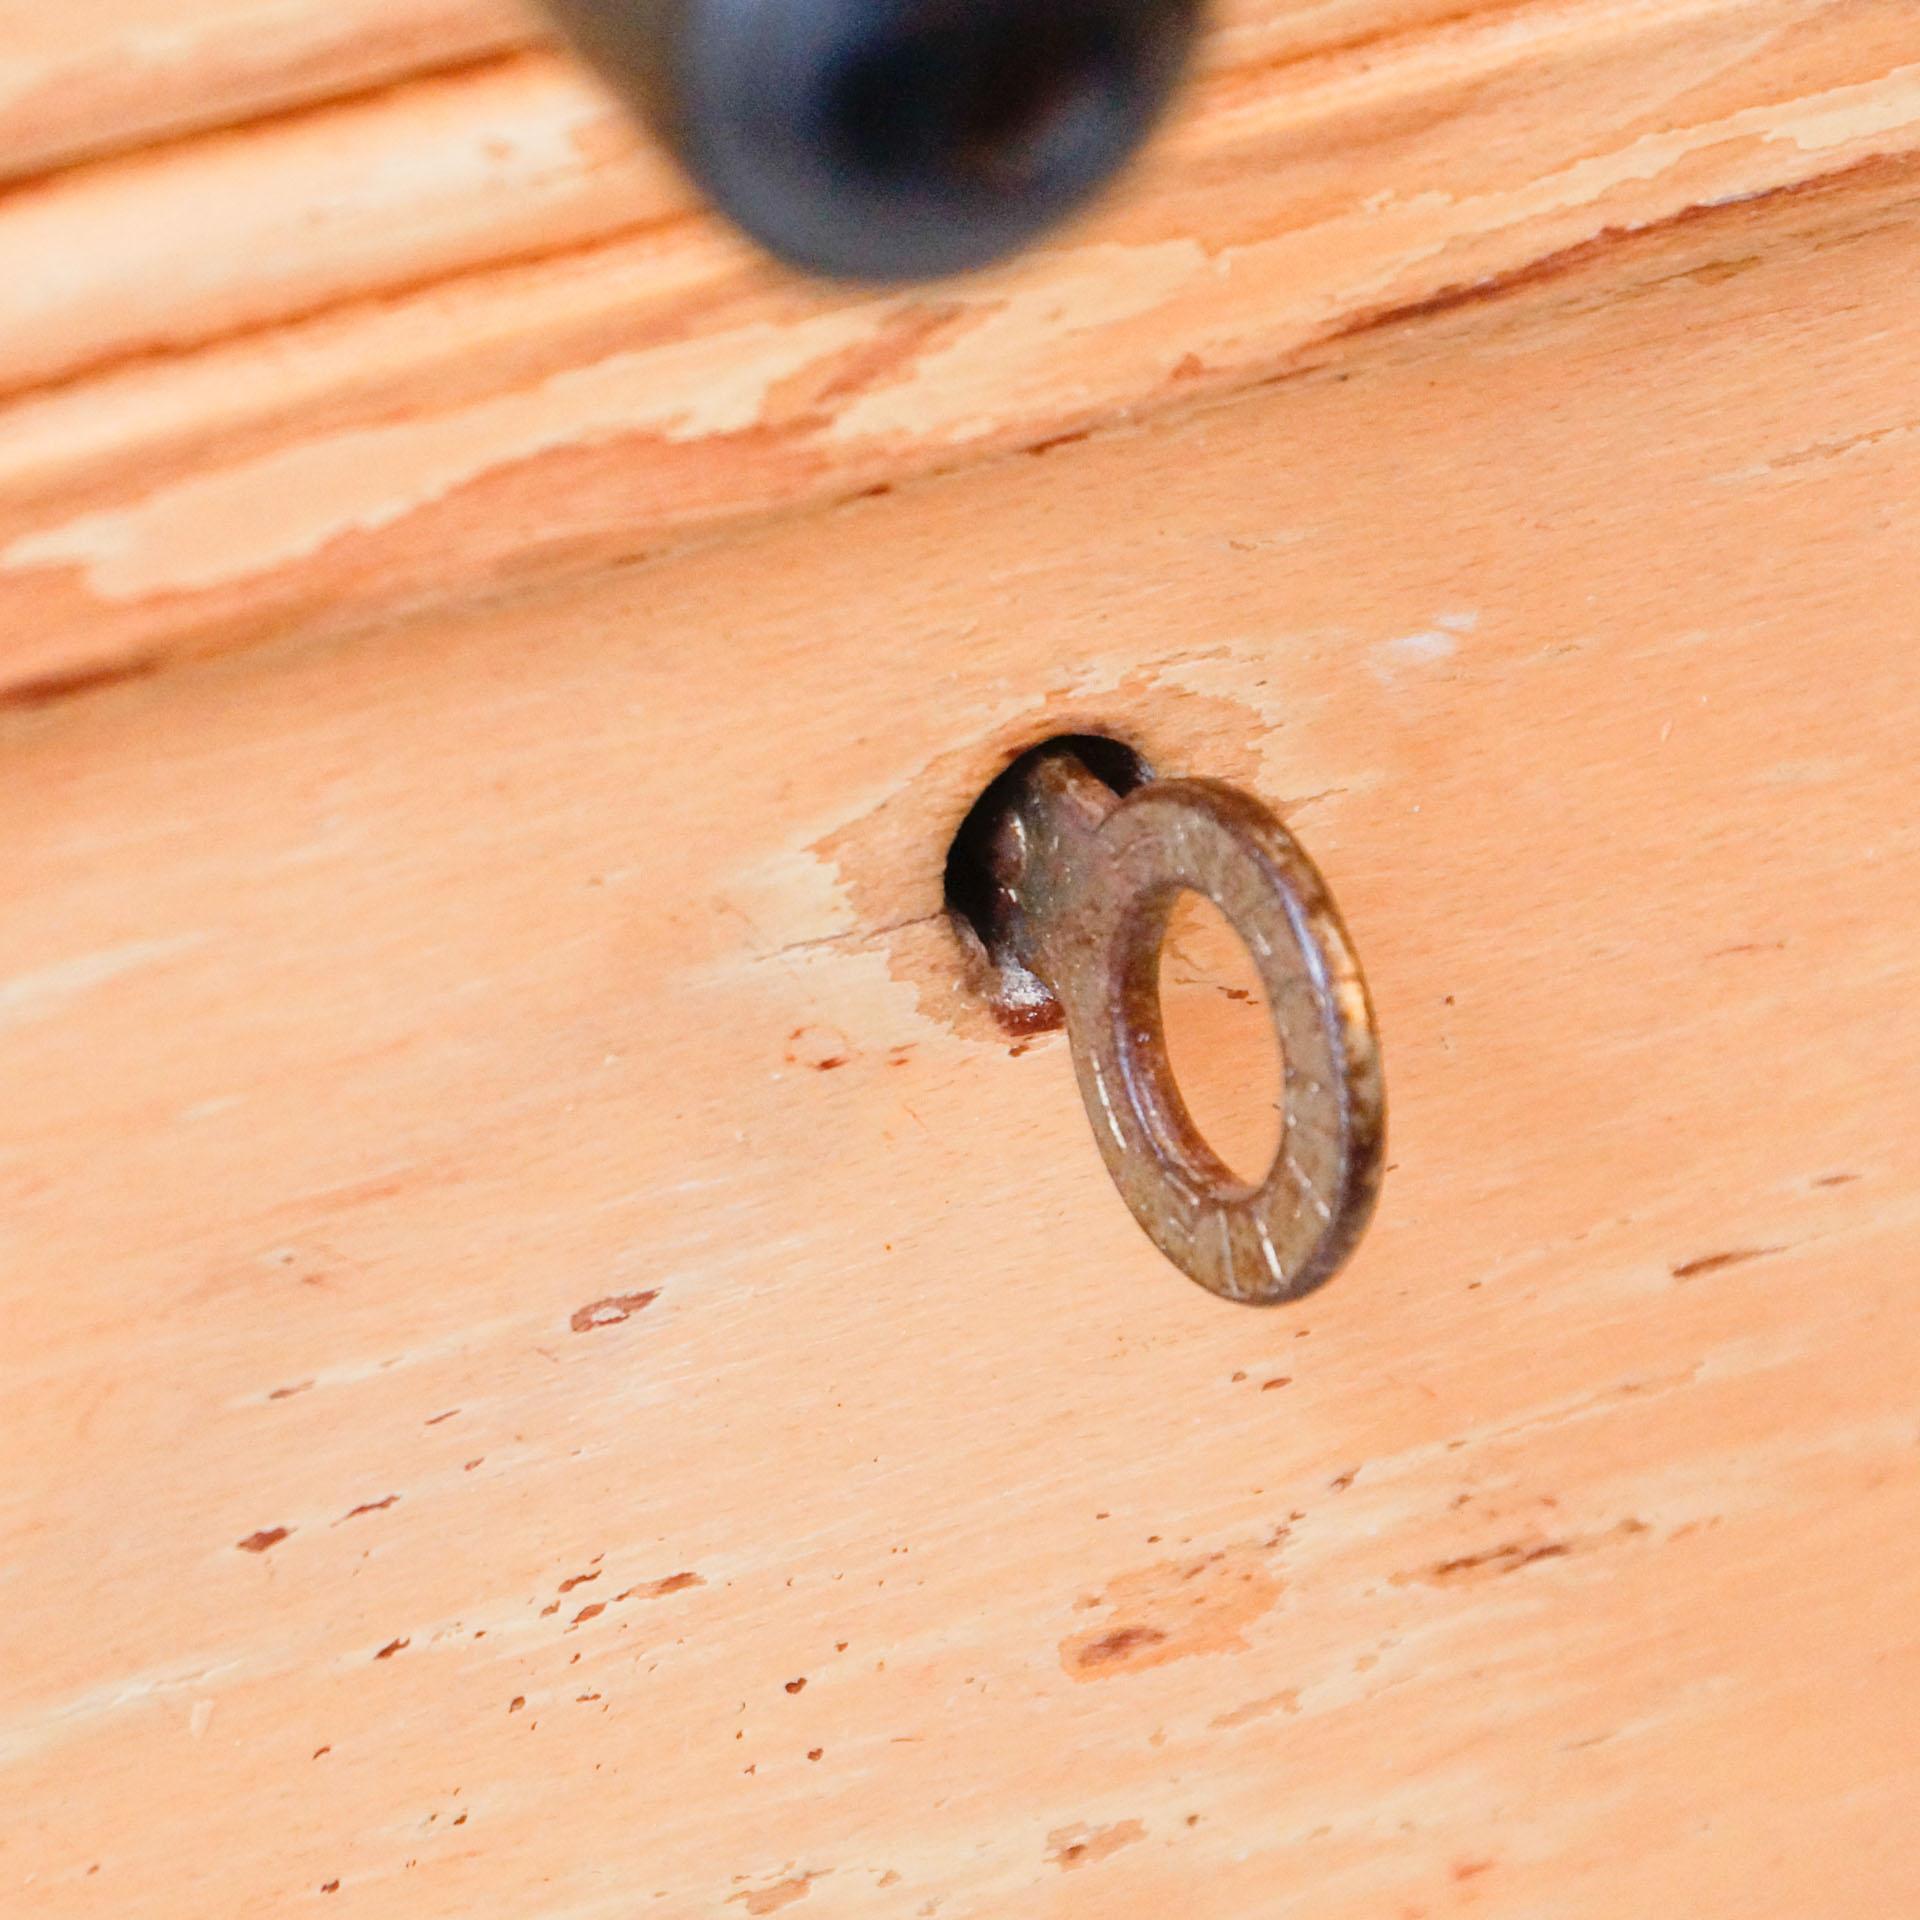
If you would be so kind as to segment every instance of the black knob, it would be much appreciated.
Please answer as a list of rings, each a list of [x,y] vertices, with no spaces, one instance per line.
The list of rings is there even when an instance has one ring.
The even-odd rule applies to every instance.
[[[1138,148],[1174,88],[1195,36],[1202,0],[549,0],[560,21],[616,85],[640,106],[689,172],[721,209],[779,257],[818,274],[865,281],[919,280],[979,267],[1013,252],[1088,200]]]

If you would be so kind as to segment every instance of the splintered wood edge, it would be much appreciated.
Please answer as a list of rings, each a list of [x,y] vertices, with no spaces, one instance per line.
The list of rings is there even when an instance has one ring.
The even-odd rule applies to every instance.
[[[32,705],[177,660],[283,637],[354,629],[639,558],[773,512],[821,505],[1291,374],[1343,337],[1508,286],[1619,237],[1874,170],[1900,175],[1920,142],[1920,23],[1825,0],[1510,0],[1452,16],[1440,0],[1351,0],[1306,45],[1281,0],[1232,0],[1186,110],[1124,192],[1052,247],[994,274],[901,295],[822,289],[784,276],[718,227],[576,67],[542,52],[69,173],[0,207],[0,340],[0,700]],[[1748,212],[1736,212],[1743,247],[1767,244]]]

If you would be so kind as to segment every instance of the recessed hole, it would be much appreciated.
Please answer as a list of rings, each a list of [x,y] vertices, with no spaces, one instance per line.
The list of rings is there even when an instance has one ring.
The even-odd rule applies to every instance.
[[[1193,892],[1182,892],[1175,903],[1159,957],[1159,993],[1166,1052],[1172,1074],[1193,1125],[1232,1174],[1246,1185],[1261,1184],[1279,1154],[1283,1135],[1284,1062],[1273,1016],[1252,955],[1234,927],[1212,902]]]
[[[979,966],[982,986],[1002,1022],[1012,1032],[1035,1032],[1059,1026],[1063,1016],[1050,990],[1012,955],[1008,938],[1013,900],[993,871],[992,850],[995,838],[1021,791],[1034,760],[1062,748],[1072,751],[1095,776],[1123,797],[1153,779],[1149,766],[1132,748],[1106,735],[1072,734],[1053,737],[1022,754],[986,788],[962,824],[950,847],[945,870],[945,899],[958,931]]]

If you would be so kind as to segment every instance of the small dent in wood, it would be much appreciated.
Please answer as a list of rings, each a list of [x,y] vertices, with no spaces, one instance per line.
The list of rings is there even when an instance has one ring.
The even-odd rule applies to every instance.
[[[1048,1835],[1046,1858],[1065,1872],[1095,1864],[1146,1837],[1146,1828],[1139,1819],[1129,1819],[1102,1828],[1082,1824],[1057,1829]]]
[[[652,1304],[659,1296],[659,1289],[603,1298],[577,1309],[570,1318],[571,1331],[583,1333],[623,1323]]]
[[[1111,1622],[1069,1636],[1060,1646],[1061,1667],[1071,1678],[1083,1681],[1143,1671],[1189,1657],[1246,1650],[1246,1630],[1277,1603],[1283,1587],[1270,1562],[1289,1531],[1283,1525],[1264,1541],[1243,1543],[1188,1560],[1163,1562],[1116,1578],[1092,1603],[1110,1610]]]
[[[1736,1266],[1779,1255],[1789,1250],[1781,1245],[1753,1248],[1737,1249],[1695,1258],[1672,1268],[1672,1277],[1683,1281],[1725,1270]]]

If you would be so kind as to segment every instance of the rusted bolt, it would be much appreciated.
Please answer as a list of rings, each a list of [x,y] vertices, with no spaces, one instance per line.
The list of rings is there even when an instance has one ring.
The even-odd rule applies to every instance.
[[[1084,1103],[1111,1176],[1145,1232],[1176,1265],[1209,1290],[1234,1301],[1271,1305],[1299,1298],[1332,1278],[1353,1252],[1375,1209],[1384,1152],[1384,1090],[1374,1014],[1354,948],[1325,885],[1307,854],[1268,807],[1232,786],[1204,779],[1148,780],[1124,795],[1093,773],[1070,744],[1034,753],[998,791],[993,816],[972,827],[994,896],[1000,957],[1043,983],[1064,1013]],[[1211,900],[1246,945],[1264,988],[1283,1055],[1285,1099],[1279,1147],[1263,1178],[1253,1183],[1234,1176],[1193,1123],[1168,1060],[1159,991],[1160,955],[1172,909],[1184,890]]]

